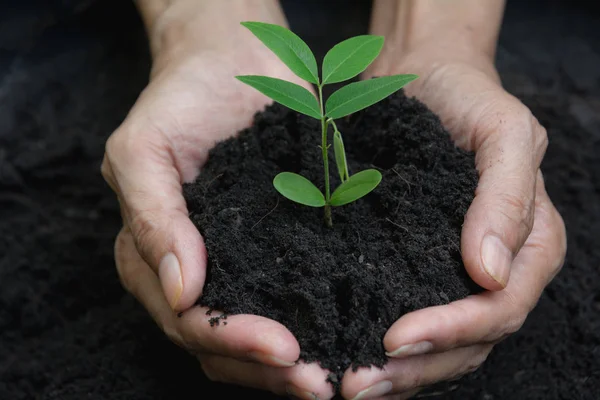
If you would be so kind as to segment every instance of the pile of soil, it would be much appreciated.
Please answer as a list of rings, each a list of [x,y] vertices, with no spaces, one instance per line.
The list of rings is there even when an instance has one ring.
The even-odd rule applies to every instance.
[[[0,274],[0,399],[21,400],[141,400],[194,399],[216,392],[223,399],[251,398],[278,399],[270,394],[207,381],[195,359],[167,340],[144,310],[119,284],[113,258],[113,243],[120,226],[119,207],[114,195],[99,175],[106,137],[118,126],[147,82],[150,62],[144,31],[132,3],[119,0],[93,1],[89,9],[55,15],[47,9],[68,1],[18,0],[8,11],[0,6]],[[496,62],[506,88],[522,100],[548,129],[550,141],[543,167],[547,190],[566,222],[569,248],[564,269],[550,284],[521,330],[497,346],[480,370],[455,382],[441,384],[422,393],[434,399],[456,399],[597,400],[600,386],[600,282],[598,275],[600,248],[600,18],[588,1],[509,0]],[[368,21],[342,18],[340,1],[305,1],[289,14],[297,19],[291,23],[303,38],[312,36],[309,46],[326,49],[344,37],[363,32]],[[316,24],[332,29],[322,35],[331,41],[318,41]],[[341,214],[350,209],[336,209],[336,230],[344,223]],[[300,17],[305,5],[312,8],[305,27]],[[353,32],[329,22],[333,20],[347,21]],[[276,205],[276,196],[268,209],[255,223]],[[254,228],[261,228],[270,215]],[[285,205],[282,198],[276,210]]]
[[[197,181],[183,187],[191,217],[204,238],[208,253],[208,277],[199,304],[229,314],[256,314],[281,322],[299,341],[302,359],[307,362],[316,361],[334,374],[333,381],[338,383],[349,366],[383,366],[387,359],[381,340],[388,328],[405,313],[430,306],[446,304],[482,290],[468,276],[461,259],[460,237],[464,216],[473,199],[478,179],[473,155],[456,147],[436,116],[417,100],[407,98],[401,90],[383,101],[340,122],[338,126],[344,137],[350,174],[369,168],[381,170],[383,181],[373,192],[353,203],[333,209],[333,228],[327,228],[323,221],[323,209],[303,206],[282,197],[272,186],[273,177],[283,171],[299,173],[323,188],[323,165],[320,148],[320,122],[276,104],[256,116],[253,127],[214,147]],[[331,182],[333,189],[340,184],[339,176],[333,174]],[[329,158],[334,160],[331,148]]]

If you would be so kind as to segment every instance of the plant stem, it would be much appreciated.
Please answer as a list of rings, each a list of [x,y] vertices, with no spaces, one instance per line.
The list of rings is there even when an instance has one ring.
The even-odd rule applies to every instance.
[[[327,227],[332,227],[331,208],[329,203],[330,199],[329,165],[328,160],[327,131],[328,125],[326,122],[326,116],[324,115],[324,111],[322,89],[322,84],[318,84],[318,88],[319,100],[321,116],[322,138],[322,146],[321,144],[324,169],[325,192],[325,196],[326,204],[324,207],[324,217],[325,223]]]

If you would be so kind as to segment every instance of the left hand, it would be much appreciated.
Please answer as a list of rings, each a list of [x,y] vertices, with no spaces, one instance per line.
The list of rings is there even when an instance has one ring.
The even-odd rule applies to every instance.
[[[546,192],[540,167],[547,145],[547,134],[526,106],[503,89],[493,63],[488,56],[475,54],[453,55],[445,59],[437,50],[418,49],[415,53],[406,55],[397,63],[384,55],[364,77],[416,72],[421,77],[405,87],[406,95],[417,97],[439,116],[457,145],[476,152],[476,164],[480,177],[474,200],[466,215],[461,236],[461,250],[465,266],[472,279],[488,291],[445,305],[427,308],[407,314],[393,324],[383,339],[385,349],[391,358],[383,369],[360,369],[356,372],[347,371],[342,383],[342,395],[348,399],[408,399],[423,387],[437,382],[456,378],[477,369],[486,359],[494,345],[519,329],[549,283],[562,268],[566,251],[566,233],[563,221]]]

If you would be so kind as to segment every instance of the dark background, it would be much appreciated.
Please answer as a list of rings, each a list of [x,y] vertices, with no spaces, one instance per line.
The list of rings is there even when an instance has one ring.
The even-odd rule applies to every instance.
[[[148,80],[150,62],[144,30],[132,2],[119,0],[0,1],[0,399],[147,399],[244,398],[252,392],[206,382],[194,358],[168,342],[139,305],[119,285],[113,261],[113,240],[121,224],[116,200],[99,173],[106,138],[118,126]],[[597,242],[600,232],[600,15],[592,1],[524,1],[509,0],[496,61],[506,88],[526,103],[549,131],[550,143],[543,166],[549,193],[566,222],[569,241],[567,261],[561,274],[551,283],[522,329],[497,347],[482,368],[469,377],[431,389],[441,399],[600,399],[600,249]],[[323,1],[289,1],[284,1],[293,28],[321,54],[338,41],[366,30],[371,2]]]

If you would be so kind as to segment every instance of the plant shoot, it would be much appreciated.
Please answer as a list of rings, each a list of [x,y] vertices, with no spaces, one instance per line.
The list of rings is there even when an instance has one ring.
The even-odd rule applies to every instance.
[[[326,102],[323,101],[323,89],[325,85],[347,81],[359,75],[375,60],[383,48],[384,37],[374,35],[361,35],[342,41],[329,50],[323,59],[320,76],[314,54],[305,42],[295,34],[282,26],[258,22],[241,22],[248,29],[266,46],[295,74],[302,79],[317,86],[317,96],[303,87],[287,81],[265,76],[249,75],[235,76],[242,82],[254,88],[275,101],[293,110],[319,120],[321,124],[321,147],[323,161],[325,194],[320,191],[315,185],[303,176],[290,172],[282,172],[274,178],[273,185],[280,194],[293,201],[306,206],[324,208],[324,220],[327,227],[332,227],[331,207],[344,205],[359,199],[369,193],[378,186],[382,178],[381,173],[374,169],[368,169],[350,175],[342,136],[334,121],[368,107],[384,99],[418,77],[413,74],[386,76],[347,84],[329,96]],[[328,129],[330,125],[333,129],[333,146],[336,165],[341,183],[331,194],[328,152]]]

